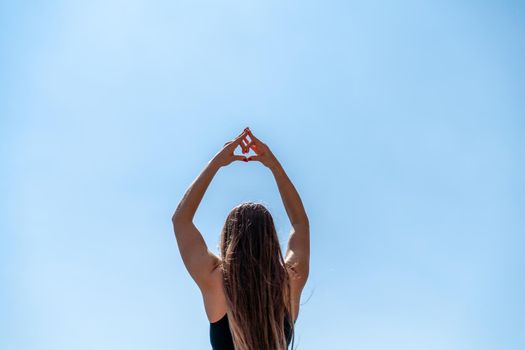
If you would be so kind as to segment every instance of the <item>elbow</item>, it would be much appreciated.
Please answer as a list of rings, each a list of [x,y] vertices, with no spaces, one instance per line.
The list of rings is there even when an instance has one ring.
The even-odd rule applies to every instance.
[[[171,220],[173,225],[174,229],[180,224],[181,220],[180,214],[179,216],[178,213],[174,213],[172,216]]]
[[[185,216],[180,215],[180,213],[176,212],[172,215],[172,222],[174,226],[175,227],[181,225],[179,224],[184,224],[190,222],[192,222],[192,219]]]

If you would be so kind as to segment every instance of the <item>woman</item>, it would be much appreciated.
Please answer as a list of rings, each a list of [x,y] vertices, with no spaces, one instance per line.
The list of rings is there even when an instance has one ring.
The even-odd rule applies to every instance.
[[[207,316],[210,323],[210,339],[213,350],[286,350],[291,340],[293,345],[294,324],[298,316],[301,292],[307,280],[309,269],[309,221],[299,195],[284,170],[267,145],[254,136],[246,127],[235,139],[226,143],[189,187],[178,206],[172,218],[176,239],[184,264],[201,291]],[[274,176],[292,227],[285,256],[282,255],[274,223],[270,212],[261,204],[250,202],[242,203],[233,208],[227,217],[220,236],[220,257],[209,251],[203,238],[193,222],[194,215],[211,180],[220,168],[228,165],[234,161],[258,161],[271,170]],[[233,154],[238,145],[245,154],[252,148],[257,155],[249,157]]]

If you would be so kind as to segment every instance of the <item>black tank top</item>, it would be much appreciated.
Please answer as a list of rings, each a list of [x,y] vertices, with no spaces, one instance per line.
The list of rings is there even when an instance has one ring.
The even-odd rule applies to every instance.
[[[211,345],[213,350],[234,350],[233,340],[229,326],[227,314],[218,321],[210,324],[210,337]],[[288,346],[291,341],[291,329],[289,321],[290,319],[289,315],[287,315],[284,329],[287,342]]]

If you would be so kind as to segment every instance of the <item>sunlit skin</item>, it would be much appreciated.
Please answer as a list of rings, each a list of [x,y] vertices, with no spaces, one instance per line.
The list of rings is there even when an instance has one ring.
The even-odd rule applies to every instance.
[[[217,164],[221,166],[225,166],[231,164],[231,162],[238,160],[246,161],[260,160],[256,157],[260,157],[264,154],[264,150],[259,151],[255,142],[255,136],[251,132],[251,131],[247,126],[240,135],[237,136],[234,140],[226,142],[223,147],[223,149],[218,152],[214,158]],[[250,148],[255,152],[257,156],[246,157],[239,155],[235,155],[234,152],[237,146],[240,146],[243,154],[249,153]],[[258,143],[262,143],[259,139]],[[250,140],[247,140],[249,136]]]
[[[286,174],[284,170],[267,145],[258,139],[247,126],[244,131],[232,140],[225,143],[223,147],[206,165],[199,175],[192,183],[184,195],[172,217],[173,227],[182,259],[189,273],[196,283],[202,293],[205,309],[209,322],[215,322],[221,319],[227,312],[227,305],[222,282],[222,273],[219,266],[222,259],[209,250],[201,234],[193,222],[194,216],[208,186],[219,169],[230,164],[235,161],[247,162],[252,161],[258,161],[271,170],[277,182],[284,205],[292,226],[289,237],[285,258],[288,269],[291,279],[292,313],[294,322],[298,317],[301,292],[308,278],[310,249],[309,234],[309,221],[297,191]],[[255,155],[248,157],[241,155],[234,154],[236,147],[240,147],[243,154],[249,153],[250,149],[254,151]]]

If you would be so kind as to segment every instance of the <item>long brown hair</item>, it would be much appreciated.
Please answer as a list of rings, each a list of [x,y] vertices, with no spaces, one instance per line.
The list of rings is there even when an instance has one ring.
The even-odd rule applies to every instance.
[[[228,308],[227,314],[234,344],[236,350],[287,350],[287,344],[285,334],[285,322],[289,322],[293,346],[294,325],[292,320],[289,277],[283,257],[272,216],[265,206],[259,203],[251,202],[245,202],[233,208],[228,215],[221,233],[220,246],[222,261],[221,267],[223,276],[223,282]]]

